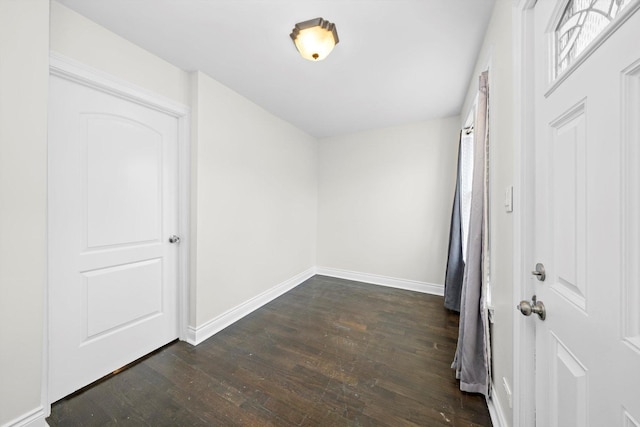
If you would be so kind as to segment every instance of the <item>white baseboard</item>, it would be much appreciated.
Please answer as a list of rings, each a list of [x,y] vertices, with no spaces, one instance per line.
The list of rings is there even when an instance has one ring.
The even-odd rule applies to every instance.
[[[315,269],[313,267],[279,284],[235,307],[200,326],[196,328],[189,326],[187,333],[187,342],[193,345],[197,345],[239,320],[252,312],[299,285],[316,274]]]
[[[45,413],[44,408],[41,406],[37,408],[10,421],[1,427],[49,427],[45,420]]]
[[[444,295],[444,286],[442,285],[411,280],[394,278],[372,274],[350,271],[324,267],[316,267],[316,274],[362,282],[390,287],[442,296]]]
[[[492,388],[494,391],[491,397],[487,398],[486,400],[489,412],[493,427],[506,427],[509,425],[506,420],[504,412],[495,392],[495,388],[492,383]]]

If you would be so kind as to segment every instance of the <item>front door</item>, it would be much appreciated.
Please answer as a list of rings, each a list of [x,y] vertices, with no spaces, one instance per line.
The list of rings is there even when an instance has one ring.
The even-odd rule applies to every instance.
[[[177,119],[154,109],[53,75],[50,82],[49,131],[49,311],[50,365],[49,401],[55,401],[177,338],[177,246],[169,243],[167,238],[177,230]]]
[[[545,281],[533,279],[536,297],[546,308],[546,321],[533,314],[530,320],[536,322],[536,425],[541,427],[640,426],[640,325],[639,308],[640,220],[640,150],[640,13],[635,12],[638,2],[627,0],[539,0],[535,7],[535,204],[534,261],[544,264],[546,275]],[[589,37],[609,21],[611,15],[618,15],[604,33]]]

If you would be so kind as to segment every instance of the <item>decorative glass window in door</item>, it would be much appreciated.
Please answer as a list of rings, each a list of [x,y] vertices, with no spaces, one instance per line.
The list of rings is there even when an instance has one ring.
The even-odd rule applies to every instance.
[[[570,66],[574,61],[587,47],[607,26],[625,6],[632,2],[632,0],[569,0],[555,32],[556,46],[556,77]]]

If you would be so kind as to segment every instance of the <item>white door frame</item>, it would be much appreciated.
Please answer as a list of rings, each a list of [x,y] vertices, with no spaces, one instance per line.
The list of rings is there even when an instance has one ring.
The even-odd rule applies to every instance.
[[[190,108],[186,106],[134,85],[128,82],[54,52],[50,52],[50,75],[60,77],[79,84],[164,113],[176,118],[178,125],[178,232],[181,237],[178,256],[177,320],[179,339],[186,342],[189,317],[189,250],[190,226],[189,222],[190,198]],[[49,300],[48,296],[49,276],[47,273],[47,288],[45,294],[45,326],[45,341],[43,351],[43,367],[42,400],[44,402],[45,416],[49,416],[51,412],[48,389],[49,383],[49,347],[48,342],[50,338],[49,319]]]
[[[515,308],[519,301],[531,299],[533,289],[531,271],[533,267],[532,263],[534,222],[534,149],[535,139],[534,94],[534,50],[533,9],[537,0],[513,0],[513,20],[514,104],[515,109],[514,122],[514,210],[513,305],[513,398],[513,426],[532,427],[536,426],[535,413],[535,323],[520,314]]]

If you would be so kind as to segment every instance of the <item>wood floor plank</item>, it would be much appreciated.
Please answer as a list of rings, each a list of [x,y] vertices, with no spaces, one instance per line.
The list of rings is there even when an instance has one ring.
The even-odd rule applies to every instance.
[[[50,426],[342,426],[456,426],[475,427],[492,426],[483,396],[461,392],[451,366],[457,340],[458,315],[443,308],[441,297],[322,276],[315,276],[286,294],[257,310],[196,347],[180,342],[170,344],[122,371],[54,404],[48,422]]]

